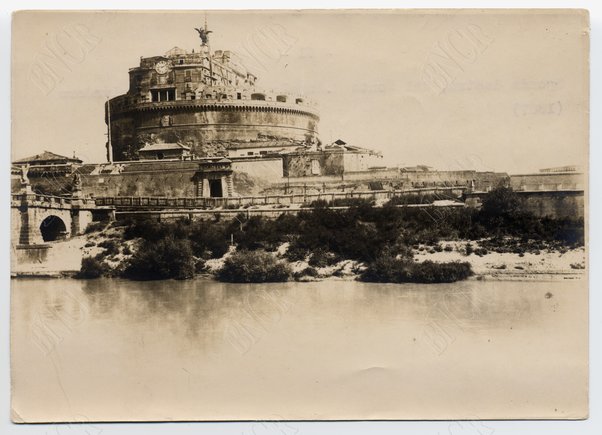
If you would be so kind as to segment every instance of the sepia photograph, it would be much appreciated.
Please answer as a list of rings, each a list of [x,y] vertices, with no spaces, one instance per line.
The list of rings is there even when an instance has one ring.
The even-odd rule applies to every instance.
[[[15,423],[187,421],[284,421],[276,433],[295,435],[299,430],[286,421],[327,420],[472,420],[474,433],[493,434],[488,420],[524,419],[571,420],[588,419],[588,273],[589,79],[590,23],[586,9],[338,10],[60,11],[18,11],[12,16],[10,215],[10,338],[11,420]]]

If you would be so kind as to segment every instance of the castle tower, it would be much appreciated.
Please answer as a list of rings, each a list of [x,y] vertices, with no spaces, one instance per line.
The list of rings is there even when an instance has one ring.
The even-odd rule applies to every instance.
[[[192,157],[250,155],[314,144],[318,141],[319,116],[314,104],[302,97],[282,92],[265,92],[256,87],[257,77],[242,64],[234,52],[220,50],[210,51],[208,36],[209,32],[206,27],[197,29],[202,43],[200,49],[189,51],[174,47],[162,56],[141,58],[139,65],[129,70],[129,88],[126,94],[110,99],[105,106],[105,122],[110,123],[111,144],[114,161],[140,159],[139,150],[148,144],[179,143],[189,148]]]

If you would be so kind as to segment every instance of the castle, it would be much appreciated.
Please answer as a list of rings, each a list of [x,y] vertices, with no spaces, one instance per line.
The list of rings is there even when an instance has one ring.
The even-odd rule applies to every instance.
[[[191,158],[218,156],[250,156],[319,145],[318,130],[319,116],[314,104],[302,96],[279,92],[266,92],[256,87],[257,77],[245,67],[233,52],[218,50],[211,52],[205,27],[201,47],[191,52],[175,47],[162,56],[141,58],[139,65],[129,70],[129,88],[127,92],[108,101],[105,108],[105,120],[109,127],[110,140],[107,144],[108,161],[126,161],[142,159]]]

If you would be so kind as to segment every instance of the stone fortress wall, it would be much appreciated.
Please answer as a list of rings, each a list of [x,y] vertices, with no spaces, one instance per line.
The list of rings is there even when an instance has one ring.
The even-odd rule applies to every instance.
[[[452,188],[454,192],[464,192],[468,198],[480,200],[489,190],[501,185],[511,185],[518,194],[524,208],[542,217],[548,216],[560,218],[583,218],[585,214],[585,199],[583,186],[584,174],[554,174],[548,175],[534,174],[510,176],[504,173],[469,171],[441,171],[409,172],[393,168],[360,172],[344,172],[339,175],[288,177],[284,175],[283,159],[279,157],[252,157],[248,158],[232,158],[231,163],[233,174],[233,196],[312,194],[335,192],[362,192],[373,190],[425,189]],[[110,197],[146,197],[193,198],[202,196],[195,181],[202,161],[167,160],[163,161],[137,161],[109,164],[84,164],[71,166],[72,171],[57,171],[56,175],[29,176],[33,192],[49,195],[65,196],[70,194],[74,173],[79,174],[81,181],[81,194],[87,198]],[[18,192],[20,184],[18,174],[11,177],[13,192]],[[529,180],[536,181],[537,189],[532,189]],[[464,190],[474,183],[474,191]]]
[[[115,197],[119,196],[130,197],[144,196],[161,197],[197,197],[201,195],[197,190],[196,178],[199,173],[200,161],[148,161],[146,162],[128,162],[117,164],[85,164],[76,170],[81,175],[82,193],[89,197]],[[234,192],[239,195],[246,194],[258,194],[266,185],[282,180],[282,160],[277,158],[241,159],[232,161],[232,168],[234,175]]]

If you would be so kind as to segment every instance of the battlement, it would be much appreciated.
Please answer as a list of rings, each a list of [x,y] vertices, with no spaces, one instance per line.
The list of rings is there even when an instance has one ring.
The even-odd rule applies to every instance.
[[[303,98],[284,94],[250,92],[245,90],[233,89],[222,91],[214,89],[210,91],[206,90],[204,94],[199,93],[199,98],[192,98],[181,100],[149,102],[144,99],[133,98],[127,94],[110,99],[111,109],[111,114],[114,118],[124,112],[174,109],[192,109],[204,111],[267,112],[310,116],[318,120],[319,113],[315,104],[308,102]]]

